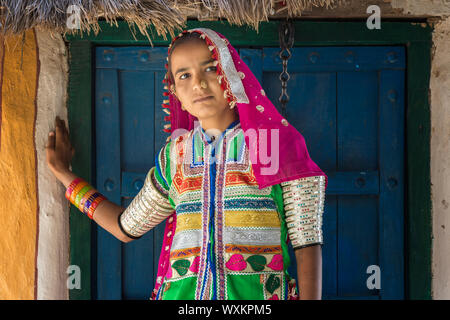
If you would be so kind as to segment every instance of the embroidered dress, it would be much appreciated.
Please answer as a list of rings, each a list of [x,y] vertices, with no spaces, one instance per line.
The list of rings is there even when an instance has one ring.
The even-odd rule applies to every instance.
[[[231,125],[214,144],[200,126],[166,145],[162,151],[162,155],[169,150],[170,157],[159,157],[160,172],[171,172],[170,185],[164,175],[158,177],[176,208],[176,228],[170,252],[170,266],[158,294],[159,299],[287,299],[288,281],[283,271],[283,263],[280,226],[281,222],[272,193],[272,187],[259,189],[252,171],[242,129],[238,120]]]

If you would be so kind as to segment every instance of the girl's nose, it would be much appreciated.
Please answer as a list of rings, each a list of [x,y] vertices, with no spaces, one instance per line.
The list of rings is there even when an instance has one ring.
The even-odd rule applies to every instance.
[[[198,76],[193,76],[193,90],[202,90],[204,86],[204,84],[202,88],[202,83],[205,84],[206,84],[206,81],[202,78],[204,77]]]

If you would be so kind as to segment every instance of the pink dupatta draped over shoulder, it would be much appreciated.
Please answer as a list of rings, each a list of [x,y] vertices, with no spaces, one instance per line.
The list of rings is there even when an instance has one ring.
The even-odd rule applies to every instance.
[[[207,28],[196,28],[183,31],[174,39],[168,49],[168,55],[174,41],[188,32],[196,32],[201,34],[201,38],[205,40],[214,59],[218,61],[217,68],[218,79],[230,105],[237,108],[241,125],[244,132],[245,141],[250,152],[250,160],[254,174],[260,189],[291,180],[313,176],[325,176],[325,189],[328,184],[328,177],[312,160],[309,155],[304,138],[301,133],[284,119],[266,95],[261,85],[252,72],[239,55],[237,51],[222,34]],[[165,125],[165,131],[172,133],[172,139],[176,138],[177,129],[193,130],[196,118],[181,109],[181,103],[170,90],[172,84],[167,74],[162,82],[166,83],[164,95],[169,97],[168,104],[163,104],[170,114],[166,119],[170,119],[170,124]],[[168,233],[173,235],[175,231],[176,221],[175,213],[168,218],[160,258],[156,284],[151,299],[155,299],[164,277],[169,267],[169,256],[172,237],[167,237]],[[270,159],[275,159],[275,163],[266,164],[265,155],[271,155]],[[278,154],[278,157],[273,157],[274,152]]]

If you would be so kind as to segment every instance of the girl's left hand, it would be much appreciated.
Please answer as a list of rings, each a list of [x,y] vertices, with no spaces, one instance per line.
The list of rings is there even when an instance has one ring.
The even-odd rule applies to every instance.
[[[48,140],[46,147],[46,156],[47,164],[56,177],[71,171],[70,170],[70,165],[72,158],[75,153],[75,149],[71,145],[67,128],[66,129],[65,121],[56,116],[55,123],[56,130],[49,133]]]

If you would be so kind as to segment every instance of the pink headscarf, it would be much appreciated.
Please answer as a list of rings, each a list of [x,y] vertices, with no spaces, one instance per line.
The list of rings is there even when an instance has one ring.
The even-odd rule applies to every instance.
[[[325,174],[310,158],[303,136],[287,120],[282,117],[273,104],[267,97],[259,82],[249,68],[241,58],[236,50],[222,34],[207,28],[197,28],[183,31],[173,39],[168,49],[169,56],[173,42],[184,34],[190,32],[196,32],[201,34],[200,38],[205,40],[212,54],[212,58],[218,61],[217,68],[218,79],[230,105],[237,108],[241,125],[245,136],[245,141],[250,152],[250,160],[254,174],[260,189],[291,180],[312,176],[325,176],[325,189],[328,183],[328,178]],[[190,130],[194,128],[194,121],[197,119],[181,109],[181,104],[175,95],[170,92],[172,84],[167,72],[163,82],[167,84],[164,96],[169,96],[169,105],[163,104],[170,114],[165,120],[170,120],[170,125],[165,125],[165,131],[173,133],[178,129]],[[160,257],[157,281],[152,297],[154,299],[169,266],[169,255],[172,237],[166,237],[167,233],[174,234],[176,214],[174,212],[170,225],[167,221],[162,251]],[[271,146],[278,146],[278,169],[274,172],[268,172],[268,166],[261,163],[260,154],[268,155],[277,150],[271,150]],[[257,140],[250,138],[250,132],[257,132]],[[277,139],[275,143],[265,143],[273,138]]]

